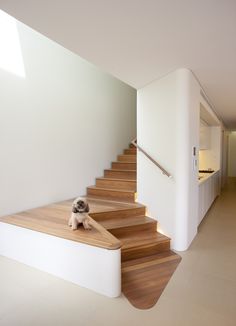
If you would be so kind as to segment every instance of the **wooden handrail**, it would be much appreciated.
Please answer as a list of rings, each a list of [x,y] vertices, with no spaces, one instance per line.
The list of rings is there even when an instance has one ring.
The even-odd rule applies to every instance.
[[[140,151],[154,164],[162,171],[162,173],[170,178],[172,178],[171,174],[168,172],[155,160],[144,150],[137,144],[137,139],[134,139],[131,143]]]

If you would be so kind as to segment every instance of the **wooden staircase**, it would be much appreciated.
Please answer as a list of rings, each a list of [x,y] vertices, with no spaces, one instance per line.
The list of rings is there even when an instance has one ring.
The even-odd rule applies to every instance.
[[[74,199],[64,201],[37,208],[0,218],[0,225],[5,230],[4,223],[27,229],[53,236],[52,241],[57,237],[64,239],[110,250],[117,250],[121,248],[122,284],[122,291],[129,301],[136,307],[140,309],[147,309],[152,307],[157,301],[175,270],[181,258],[177,254],[170,250],[170,239],[157,231],[157,221],[146,215],[146,207],[135,202],[136,194],[136,148],[132,144],[118,158],[117,162],[113,162],[111,169],[104,171],[104,176],[96,179],[96,185],[87,188],[87,198],[90,209],[90,223],[93,228],[89,231],[80,226],[75,232],[67,225],[71,212],[71,206]],[[26,249],[26,259],[28,259],[28,254]],[[15,228],[13,232],[15,237]],[[16,260],[18,255],[17,251]]]
[[[141,205],[137,207],[128,204],[134,203],[136,198],[136,148],[131,144],[129,148],[125,149],[123,154],[118,156],[116,162],[112,162],[111,169],[104,171],[104,177],[96,178],[96,185],[87,188],[87,198],[90,199],[100,200],[105,202],[109,201],[127,203],[127,209],[116,209],[112,211],[93,214],[92,218],[100,224],[114,236],[121,241],[122,277],[122,291],[130,302],[136,307],[140,309],[147,309],[152,307],[157,301],[168,282],[178,265],[181,259],[179,255],[170,250],[170,239],[157,231],[157,221],[147,216],[146,215],[146,207]]]

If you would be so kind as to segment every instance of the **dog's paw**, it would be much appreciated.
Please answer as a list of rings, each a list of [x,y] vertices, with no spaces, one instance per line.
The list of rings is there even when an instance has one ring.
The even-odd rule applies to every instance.
[[[87,230],[91,230],[92,229],[90,225],[89,226],[88,222],[84,222],[86,223],[83,223],[84,229]]]

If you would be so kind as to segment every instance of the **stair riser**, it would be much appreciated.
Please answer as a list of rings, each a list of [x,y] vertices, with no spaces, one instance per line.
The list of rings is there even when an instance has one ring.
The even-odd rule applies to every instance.
[[[141,246],[136,248],[129,248],[131,249],[122,250],[121,253],[122,261],[127,261],[127,260],[139,258],[144,257],[150,255],[156,254],[165,251],[170,250],[170,241],[166,241],[157,244]]]
[[[135,202],[135,193],[128,193],[124,191],[125,192],[119,192],[108,190],[107,191],[103,189],[92,189],[88,188],[87,191],[88,196],[105,197],[106,199],[115,200],[119,201],[119,200],[127,202]]]
[[[118,155],[117,159],[118,159],[119,162],[132,162],[136,163],[136,155]]]
[[[142,207],[138,208],[124,210],[121,210],[106,212],[90,214],[93,219],[97,221],[103,221],[109,219],[120,218],[118,219],[123,218],[130,217],[141,216],[145,215],[146,209],[145,207]]]
[[[130,170],[136,170],[136,163],[131,163],[117,162],[113,162],[112,165],[112,169]]]
[[[133,155],[136,155],[137,151],[136,148],[128,148],[130,149],[125,149],[124,151],[124,155],[125,154],[131,155],[129,154]]]
[[[140,232],[155,232],[157,229],[157,223],[153,222],[154,223],[148,223],[139,225],[135,225],[123,227],[120,227],[116,229],[111,229],[107,228],[107,230],[115,236],[118,237],[121,235],[123,235],[125,233],[130,233],[135,232],[133,233]]]
[[[130,182],[132,181],[123,181],[111,180],[97,179],[96,182],[96,186],[104,188],[113,189],[118,189],[131,190],[136,191],[136,181]]]
[[[136,146],[135,146],[131,143],[129,146],[129,148],[135,148],[136,150]]]
[[[108,178],[124,179],[135,180],[136,180],[136,171],[125,171],[124,169],[124,172],[122,171],[109,170],[105,170],[104,172],[104,176]]]

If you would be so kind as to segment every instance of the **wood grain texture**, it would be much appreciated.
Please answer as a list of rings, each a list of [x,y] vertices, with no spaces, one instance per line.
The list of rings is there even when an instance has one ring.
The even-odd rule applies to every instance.
[[[112,169],[127,170],[136,170],[136,163],[132,162],[112,162]]]
[[[97,178],[96,181],[96,186],[98,187],[112,189],[116,189],[131,190],[136,191],[136,181],[134,180],[130,180],[128,179],[124,180],[112,178]]]
[[[166,251],[163,253],[157,254],[143,258],[132,260],[122,263],[122,291],[129,301],[133,306],[139,309],[149,309],[155,305],[173,274],[181,260],[180,256],[176,254],[172,251]]]
[[[135,200],[135,191],[130,190],[114,189],[102,188],[95,186],[90,186],[92,187],[87,187],[87,195],[90,196],[94,196],[103,198],[104,197],[109,200],[109,199],[112,200],[130,202],[134,202]]]
[[[71,213],[71,208],[73,200],[65,201],[34,209],[0,218],[0,221],[22,227],[70,240],[109,249],[118,249],[121,245],[120,241],[109,232],[100,224],[92,218],[92,214],[105,214],[115,210],[119,215],[119,210],[123,211],[124,210],[140,207],[140,205],[134,204],[130,206],[125,203],[117,203],[110,201],[103,201],[88,199],[88,204],[89,202],[91,216],[90,223],[92,227],[92,230],[84,230],[82,226],[75,231],[71,230],[67,223]]]
[[[136,154],[137,153],[137,149],[134,147],[132,148],[126,149],[124,150],[124,154]]]
[[[124,154],[126,155],[118,155],[117,160],[120,162],[136,162],[136,155],[128,154]]]
[[[109,169],[104,171],[104,176],[108,178],[125,179],[129,179],[136,180],[136,170],[127,170],[113,169]]]
[[[170,250],[170,239],[167,237],[157,232],[157,221],[149,217],[145,216],[145,207],[139,207],[105,214],[95,214],[92,218],[98,219],[99,223],[117,238],[121,243],[122,275],[122,281],[123,291],[127,298],[136,308],[145,309],[152,307],[157,301],[180,261],[180,257]],[[96,187],[107,188],[107,191],[97,190],[88,190],[88,195],[98,195],[104,198],[130,201],[130,193],[123,190],[136,190],[136,149],[132,143],[129,149],[124,149],[124,154],[117,157],[117,162],[113,162],[111,170],[105,170],[104,177],[96,179]],[[124,193],[118,196],[120,190]]]

